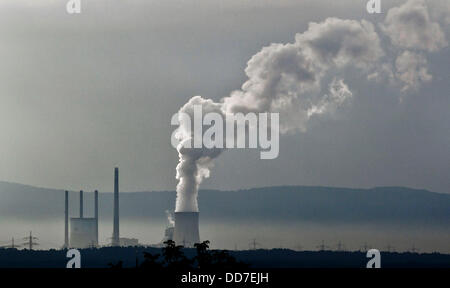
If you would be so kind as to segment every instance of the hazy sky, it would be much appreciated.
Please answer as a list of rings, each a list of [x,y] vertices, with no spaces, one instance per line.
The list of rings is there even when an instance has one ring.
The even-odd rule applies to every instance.
[[[238,88],[247,80],[244,71],[248,60],[264,46],[274,43],[293,43],[296,33],[304,33],[311,21],[320,22],[329,17],[360,20],[365,19],[373,23],[383,43],[396,42],[398,17],[386,22],[384,34],[379,24],[384,21],[389,7],[401,5],[407,1],[382,1],[383,13],[370,15],[366,12],[366,1],[324,1],[198,0],[186,1],[112,0],[82,1],[82,14],[70,15],[65,12],[65,0],[1,0],[0,7],[0,180],[56,188],[112,191],[114,166],[119,165],[121,174],[121,188],[126,191],[176,189],[175,168],[179,158],[170,144],[172,114],[194,95],[218,100]],[[330,116],[310,121],[306,132],[281,136],[279,158],[272,160],[259,160],[259,151],[225,151],[216,161],[210,178],[204,181],[202,188],[228,189],[287,184],[362,187],[397,185],[429,189],[438,192],[450,192],[450,36],[450,11],[430,5],[448,1],[428,1],[432,32],[437,22],[444,34],[424,33],[439,38],[416,42],[409,38],[393,45],[402,49],[384,51],[393,66],[398,79],[411,86],[421,81],[415,88],[405,90],[382,81],[363,81],[356,71],[347,71],[345,79],[353,94],[352,102]]]

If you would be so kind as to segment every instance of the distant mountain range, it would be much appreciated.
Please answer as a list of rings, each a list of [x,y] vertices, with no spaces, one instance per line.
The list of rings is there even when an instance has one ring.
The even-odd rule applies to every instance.
[[[239,219],[273,221],[311,221],[356,222],[419,222],[446,226],[450,225],[450,194],[443,194],[422,190],[399,187],[380,187],[369,189],[358,189],[323,187],[295,186],[283,186],[281,187],[268,187],[234,191],[201,190],[199,198],[199,205],[202,219],[209,219],[232,220]],[[64,217],[64,194],[62,190],[40,188],[7,182],[0,182],[0,217],[20,219]],[[154,192],[126,192],[120,194],[120,214],[123,219],[161,219],[166,217],[165,210],[173,210],[176,195],[174,191],[156,191]],[[113,193],[100,192],[99,207],[101,218],[112,217]],[[84,212],[86,216],[93,215],[93,193],[85,192]],[[70,212],[72,216],[77,216],[79,203],[78,192],[70,192]]]

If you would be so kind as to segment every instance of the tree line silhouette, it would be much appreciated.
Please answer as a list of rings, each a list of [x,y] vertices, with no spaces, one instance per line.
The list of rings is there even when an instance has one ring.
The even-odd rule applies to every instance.
[[[243,269],[249,267],[249,265],[241,261],[239,261],[225,250],[209,250],[210,241],[207,240],[193,245],[196,250],[196,256],[189,258],[184,255],[183,249],[183,245],[178,245],[172,240],[164,241],[165,247],[162,248],[162,255],[158,253],[154,254],[148,252],[144,252],[144,260],[140,265],[136,262],[136,267],[142,269],[162,270],[185,271],[194,269],[209,270],[224,270]],[[117,269],[123,267],[123,261],[119,261],[116,263],[108,263],[109,267]]]

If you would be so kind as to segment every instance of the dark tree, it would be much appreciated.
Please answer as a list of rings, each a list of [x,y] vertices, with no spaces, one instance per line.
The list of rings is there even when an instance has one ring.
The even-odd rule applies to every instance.
[[[210,252],[208,251],[209,247],[210,241],[206,240],[201,243],[198,243],[194,244],[194,248],[195,246],[197,253],[197,257],[196,255],[195,260],[197,261],[198,267],[198,268],[202,269],[206,269],[211,267],[212,262],[212,258]]]
[[[188,259],[184,254],[182,250],[183,246],[178,245],[177,246],[173,240],[168,240],[163,243],[167,245],[162,249],[163,253],[164,261],[166,265],[167,268],[177,270],[186,270],[192,268],[192,266],[193,260]]]
[[[112,263],[113,262],[108,263],[108,266],[113,269],[119,269],[123,268],[123,261],[119,260],[116,264]]]
[[[199,269],[206,270],[229,270],[241,268],[246,268],[249,266],[242,262],[238,261],[225,250],[220,250],[211,252],[209,249],[210,242],[208,240],[201,243],[198,243],[194,245],[197,251],[197,256],[194,258],[197,262]]]
[[[227,270],[240,269],[244,269],[249,267],[249,265],[243,262],[239,261],[238,261],[226,251],[224,250],[220,250],[222,251],[214,251],[212,254],[212,268],[216,270]]]
[[[193,269],[210,270],[228,270],[248,268],[248,265],[240,261],[238,261],[225,250],[210,251],[209,248],[210,241],[204,241],[201,243],[194,244],[197,254],[193,259],[190,259],[185,256],[183,252],[183,246],[176,245],[175,241],[169,240],[163,243],[166,245],[162,249],[162,258],[160,254],[154,254],[144,252],[144,261],[140,266],[141,268],[157,270],[160,269],[167,269],[176,271]]]
[[[153,254],[146,252],[144,252],[144,260],[140,266],[140,268],[150,269],[155,270],[159,270],[163,268],[163,263],[157,260],[160,258],[160,254]]]

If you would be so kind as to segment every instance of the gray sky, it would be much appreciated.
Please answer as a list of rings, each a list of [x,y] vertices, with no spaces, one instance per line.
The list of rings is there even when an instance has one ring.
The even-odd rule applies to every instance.
[[[197,95],[218,100],[238,88],[247,80],[244,71],[249,58],[267,44],[293,42],[296,33],[304,33],[311,21],[320,22],[329,17],[360,20],[366,19],[374,23],[383,43],[390,41],[377,24],[385,19],[387,9],[407,1],[383,1],[383,15],[368,15],[365,9],[365,1],[263,1],[259,0],[205,1],[139,1],[82,1],[82,13],[76,16],[65,13],[65,1],[2,0],[0,4],[0,173],[1,180],[54,188],[112,190],[114,165],[121,168],[121,186],[124,191],[176,189],[175,168],[178,162],[176,150],[170,145],[170,118],[191,96]],[[203,181],[202,188],[228,189],[287,184],[363,187],[397,185],[424,188],[439,192],[450,192],[450,70],[450,48],[445,44],[434,50],[430,45],[417,52],[414,42],[403,45],[426,59],[431,81],[425,81],[417,89],[404,92],[383,82],[362,81],[360,76],[352,70],[345,74],[345,79],[354,96],[351,103],[328,117],[312,120],[307,132],[280,136],[280,157],[275,160],[259,160],[259,151],[225,151],[216,161],[210,178]],[[441,19],[441,28],[449,42],[449,15],[438,15],[442,9],[430,9],[431,16]],[[385,54],[394,58],[401,52],[386,49]]]

